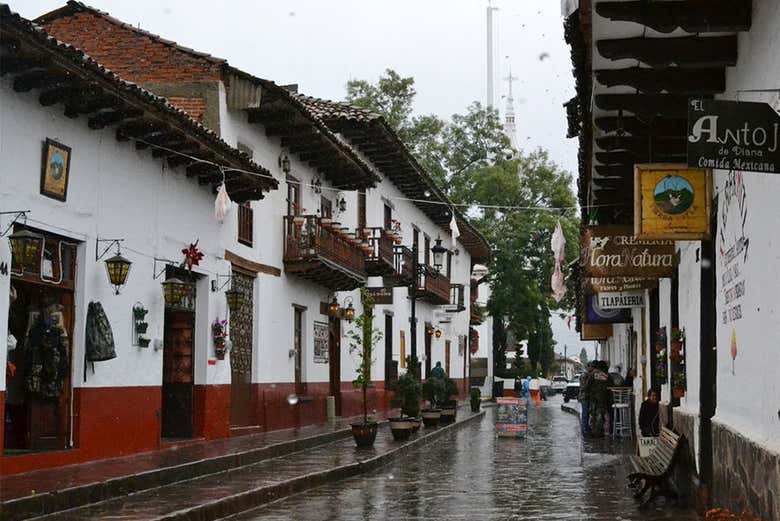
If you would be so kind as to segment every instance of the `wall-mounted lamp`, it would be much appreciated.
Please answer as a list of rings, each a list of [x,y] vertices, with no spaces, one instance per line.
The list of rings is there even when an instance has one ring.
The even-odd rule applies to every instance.
[[[437,328],[434,334],[437,339],[441,337],[442,336],[442,332],[441,330]]]
[[[441,245],[442,241],[439,235],[438,237],[437,235],[436,244],[430,249],[433,254],[433,261],[435,270],[440,273],[442,269],[443,265],[443,256],[448,250]]]
[[[355,310],[353,305],[353,301],[352,297],[347,297],[345,300],[345,304],[348,304],[344,312],[345,319],[351,324],[355,317]]]
[[[125,239],[104,239],[96,238],[96,262],[103,258],[113,246],[117,246],[115,255],[104,261],[109,282],[114,289],[117,296],[120,292],[120,288],[125,285],[128,277],[132,262],[121,255],[121,243]],[[101,243],[108,243],[101,253],[100,251]]]
[[[31,271],[37,267],[40,254],[45,238],[41,235],[25,229],[11,234],[8,238],[12,252],[12,273],[19,275],[23,274],[25,270]],[[20,271],[14,272],[13,267],[18,267]]]
[[[321,194],[322,192],[322,182],[319,176],[316,176],[312,182],[312,189],[315,194]]]
[[[162,284],[165,304],[169,307],[175,307],[180,305],[183,300],[191,295],[193,284],[174,277],[166,280]]]
[[[328,311],[329,315],[334,317],[337,316],[340,310],[341,309],[336,296],[334,295],[331,301],[328,305]]]
[[[231,288],[225,292],[225,295],[228,307],[231,313],[231,315],[237,311],[239,307],[245,303],[245,298],[244,294],[236,288],[231,285]]]
[[[342,213],[346,211],[347,207],[347,203],[345,197],[341,194],[339,194],[336,201],[336,205],[338,209],[339,212]]]
[[[285,174],[289,174],[291,170],[291,164],[288,154],[282,153],[278,159],[278,164],[281,169]]]

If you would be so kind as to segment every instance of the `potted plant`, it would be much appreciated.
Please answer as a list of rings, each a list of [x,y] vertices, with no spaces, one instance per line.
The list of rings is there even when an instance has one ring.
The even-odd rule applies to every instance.
[[[476,413],[480,411],[481,403],[481,393],[480,389],[476,387],[472,387],[470,394],[470,404],[472,412]]]
[[[452,423],[455,421],[457,412],[457,400],[452,398],[457,397],[458,391],[457,384],[450,378],[445,376],[443,380],[444,384],[444,389],[441,401],[441,413],[440,422],[446,424]]]
[[[442,378],[435,377],[431,377],[426,380],[422,386],[422,392],[424,397],[428,402],[429,406],[421,411],[421,415],[425,426],[429,428],[438,426],[441,416],[441,411],[440,404],[442,403],[445,390],[445,384]]]
[[[382,337],[381,331],[373,327],[374,300],[366,288],[361,288],[360,295],[363,312],[353,322],[354,328],[349,332],[350,344],[350,352],[357,352],[359,363],[357,370],[357,376],[353,382],[354,386],[362,391],[363,422],[351,424],[353,436],[358,447],[369,447],[373,445],[377,434],[378,426],[377,422],[368,418],[367,390],[371,382],[371,368],[373,360],[373,349]]]
[[[150,343],[150,339],[142,336],[139,336],[137,340],[138,342],[138,346],[142,348],[146,348],[148,347]]]
[[[212,332],[216,359],[223,360],[227,351],[226,340],[228,335],[226,330],[227,320],[216,319],[212,325]]]
[[[407,371],[406,373],[390,384],[389,388],[394,392],[391,402],[393,406],[401,408],[401,416],[394,418],[390,418],[389,423],[394,439],[398,441],[408,439],[412,433],[419,429],[419,422],[417,418],[420,412],[420,408],[421,386],[413,374]]]

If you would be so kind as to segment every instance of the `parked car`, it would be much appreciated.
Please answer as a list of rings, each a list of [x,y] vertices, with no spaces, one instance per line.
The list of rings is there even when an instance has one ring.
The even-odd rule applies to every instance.
[[[552,383],[551,387],[553,392],[557,394],[563,393],[569,381],[563,376],[553,376]]]
[[[568,402],[572,399],[578,400],[579,392],[580,385],[578,381],[572,381],[567,384],[563,392],[564,402]]]

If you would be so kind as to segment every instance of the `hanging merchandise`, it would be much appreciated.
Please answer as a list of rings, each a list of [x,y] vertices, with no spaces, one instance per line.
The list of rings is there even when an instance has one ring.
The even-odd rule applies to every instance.
[[[69,368],[68,357],[69,341],[64,325],[63,306],[56,303],[51,303],[39,312],[30,312],[31,326],[27,334],[27,341],[24,349],[29,369],[25,382],[27,390],[32,394],[38,397],[56,399],[61,395]]]
[[[91,362],[111,360],[117,356],[115,350],[113,335],[109,321],[100,303],[98,302],[89,302],[86,320],[86,360]]]
[[[666,327],[661,327],[656,333],[654,345],[656,356],[656,361],[654,369],[655,375],[657,380],[662,383],[667,383],[668,373],[667,342],[667,338]]]
[[[227,351],[227,320],[216,319],[212,325],[212,331],[215,354],[218,360],[223,360]]]
[[[450,223],[450,228],[452,239],[451,251],[457,249],[456,240],[460,236],[460,232],[458,227],[456,218],[454,208],[450,209],[452,216]]]
[[[218,189],[215,201],[215,216],[218,222],[222,222],[230,209],[232,201],[231,201],[225,186],[224,181]]]
[[[182,263],[181,267],[185,267],[191,272],[193,267],[199,265],[199,261],[203,259],[204,255],[197,247],[199,240],[199,238],[187,248],[182,249],[182,253],[183,253],[185,257]]]
[[[556,302],[560,302],[565,295],[566,291],[564,277],[562,270],[562,265],[564,261],[565,249],[566,241],[562,229],[561,224],[559,219],[551,239],[551,246],[554,257],[554,270],[551,281],[551,287],[553,292],[553,296]]]

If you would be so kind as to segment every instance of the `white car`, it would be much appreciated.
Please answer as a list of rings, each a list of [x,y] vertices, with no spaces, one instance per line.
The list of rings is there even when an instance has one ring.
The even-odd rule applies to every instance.
[[[563,393],[569,381],[563,376],[553,376],[551,388],[557,394]]]

